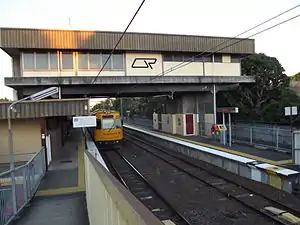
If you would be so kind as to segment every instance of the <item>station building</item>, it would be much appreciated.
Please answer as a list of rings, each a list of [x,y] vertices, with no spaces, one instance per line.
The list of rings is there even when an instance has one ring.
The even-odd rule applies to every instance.
[[[138,88],[122,91],[129,96],[137,93],[141,95],[149,94],[150,95],[173,92],[177,93],[177,100],[168,104],[166,113],[200,113],[205,121],[211,120],[212,108],[211,90],[214,83],[224,91],[229,86],[255,82],[253,78],[241,75],[241,58],[254,53],[254,39],[242,39],[222,37],[145,33],[127,33],[104,68],[95,84],[92,82],[107,59],[122,33],[118,32],[33,29],[13,28],[0,28],[0,48],[6,52],[12,59],[13,71],[13,77],[5,77],[5,85],[14,89],[14,100],[20,99],[50,86],[59,86],[61,102],[64,98],[80,98],[104,95],[110,96],[127,86],[139,84]],[[57,115],[39,108],[39,113],[31,117],[36,119],[14,127],[16,133],[22,133],[26,130],[38,130],[39,118],[55,117],[76,115],[81,112],[88,114],[86,107],[81,101],[62,104],[58,101],[47,108],[47,110],[52,110],[58,107],[62,107]],[[28,104],[23,110],[35,111],[33,104]],[[201,91],[203,101],[193,100],[195,92],[198,97]],[[0,121],[2,138],[5,137],[4,128],[3,121]],[[187,62],[192,61],[187,65],[177,69],[178,64]],[[195,109],[195,101],[200,102],[200,106]],[[155,81],[150,78],[156,76],[162,77]],[[73,110],[69,111],[63,109],[70,106]],[[38,141],[43,133],[35,132],[39,134]],[[26,119],[26,112],[22,118]]]

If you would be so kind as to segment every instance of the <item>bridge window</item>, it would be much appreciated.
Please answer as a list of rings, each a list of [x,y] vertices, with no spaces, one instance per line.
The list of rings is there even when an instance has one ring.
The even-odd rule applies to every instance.
[[[102,54],[102,64],[103,66],[105,63],[107,64],[103,67],[105,68],[104,69],[108,70],[112,69],[112,60],[111,56],[110,58],[109,57],[109,54]],[[108,59],[108,58],[110,59],[108,61],[106,60]],[[107,63],[106,62],[106,61],[108,62]]]
[[[185,54],[187,53],[183,53],[181,54],[168,54],[164,55],[164,61],[175,62],[187,62],[191,61],[200,62],[213,62],[213,58],[212,55],[207,55],[210,53],[206,53],[206,55],[204,56],[201,55],[197,56],[196,55],[200,53],[191,53]]]
[[[113,69],[118,70],[122,70],[123,68],[123,55],[121,54],[115,54],[112,56],[113,68]]]
[[[36,65],[35,69],[40,70],[48,70],[48,64],[49,66],[48,57],[48,53],[36,53]]]
[[[58,67],[59,63],[58,58],[58,54],[57,52],[53,53],[55,52],[51,53],[53,52],[49,53],[50,61],[50,69],[53,70],[58,70],[59,66]]]
[[[23,56],[23,61],[24,69],[29,70],[33,70],[35,69],[35,65],[34,61],[35,61],[34,57],[34,53],[24,53]]]
[[[84,53],[78,53],[78,69],[88,69],[88,54]]]
[[[102,64],[101,61],[101,55],[99,54],[89,54],[89,68],[92,69],[101,69]]]
[[[214,54],[214,62],[217,63],[222,63],[223,62],[222,58],[222,54]]]
[[[231,55],[231,63],[240,63],[240,56],[238,55]]]
[[[73,53],[71,52],[64,52],[63,51],[61,60],[62,64],[62,69],[67,70],[72,70],[73,68]]]

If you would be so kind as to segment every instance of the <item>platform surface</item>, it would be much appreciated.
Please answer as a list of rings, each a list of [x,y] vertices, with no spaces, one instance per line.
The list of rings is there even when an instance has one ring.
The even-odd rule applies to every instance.
[[[154,132],[159,134],[178,139],[184,141],[203,146],[212,148],[217,150],[222,151],[241,156],[259,161],[276,165],[290,165],[292,162],[292,155],[282,152],[277,151],[274,149],[265,149],[238,143],[232,143],[232,146],[226,145],[221,144],[220,141],[213,139],[209,137],[203,137],[198,135],[194,136],[181,136],[176,134],[172,134],[153,129],[147,126],[132,124],[129,123],[128,125]]]
[[[54,160],[51,164],[42,181],[36,194],[28,208],[25,208],[18,219],[12,222],[15,225],[37,225],[41,224],[48,225],[89,225],[87,211],[85,200],[84,166],[84,142],[81,141],[81,136],[80,132],[74,130],[62,149],[63,154],[62,154],[61,158]]]

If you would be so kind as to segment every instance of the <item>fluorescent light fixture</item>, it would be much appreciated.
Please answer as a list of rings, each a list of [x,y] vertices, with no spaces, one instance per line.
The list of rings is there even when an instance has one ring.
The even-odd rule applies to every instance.
[[[53,87],[46,89],[36,93],[29,96],[29,100],[30,99],[34,101],[38,101],[40,100],[48,97],[58,93],[59,92],[59,88],[57,87]]]

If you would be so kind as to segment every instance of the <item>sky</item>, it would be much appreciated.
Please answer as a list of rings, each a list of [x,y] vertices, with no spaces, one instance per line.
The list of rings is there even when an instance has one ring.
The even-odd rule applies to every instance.
[[[167,33],[233,37],[242,32],[296,5],[300,4],[300,0],[254,0],[250,1],[232,0],[212,0],[208,1],[198,0],[147,0],[130,27],[128,31],[133,32]],[[56,0],[47,1],[43,0],[2,0],[0,10],[0,27],[35,28],[91,30],[116,31],[124,31],[126,27],[142,0]],[[299,54],[300,50],[300,16],[298,18],[254,37],[255,41],[255,50],[277,58],[285,69],[288,76],[300,72]],[[12,99],[12,89],[4,86],[4,77],[12,77],[11,58],[1,51],[0,56],[0,97],[7,97]],[[241,36],[245,38],[263,29],[296,15],[300,14],[300,6],[298,8],[269,23]]]

